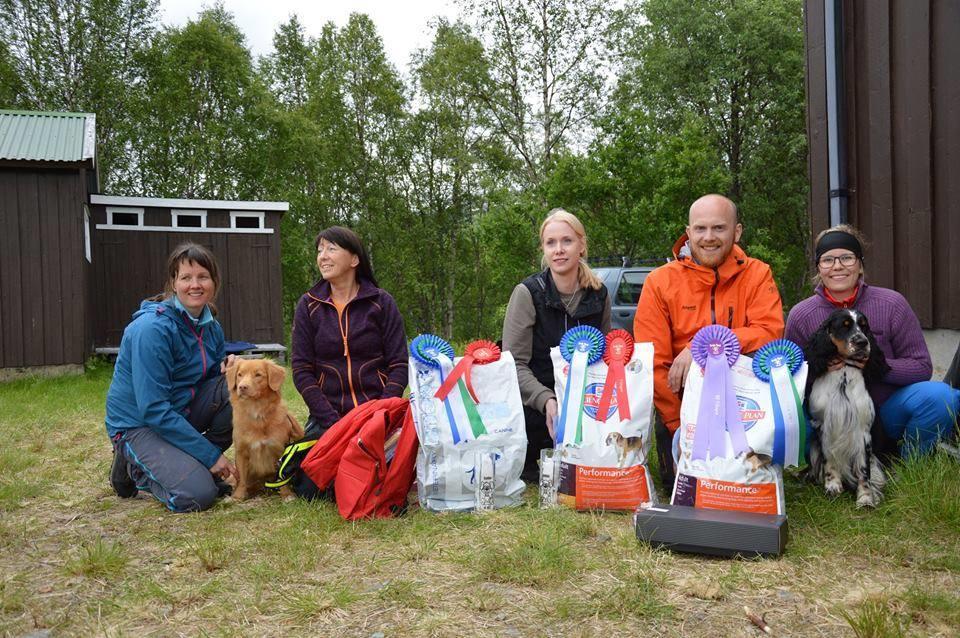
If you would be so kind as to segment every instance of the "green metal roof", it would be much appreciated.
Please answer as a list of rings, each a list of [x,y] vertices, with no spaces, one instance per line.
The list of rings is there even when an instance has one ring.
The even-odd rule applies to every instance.
[[[47,112],[0,110],[0,159],[15,160],[52,161],[75,162],[95,159],[95,115],[87,113]]]

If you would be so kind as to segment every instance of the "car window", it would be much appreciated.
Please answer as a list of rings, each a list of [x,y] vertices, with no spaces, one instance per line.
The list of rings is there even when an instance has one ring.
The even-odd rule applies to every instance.
[[[616,305],[633,305],[637,304],[642,288],[643,283],[646,273],[640,272],[624,272],[617,288],[616,299]]]

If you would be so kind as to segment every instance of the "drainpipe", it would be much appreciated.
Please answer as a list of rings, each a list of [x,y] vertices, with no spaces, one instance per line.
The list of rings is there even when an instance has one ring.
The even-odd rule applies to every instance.
[[[844,96],[844,76],[843,72],[844,56],[844,41],[842,0],[824,0],[827,116],[829,179],[830,226],[848,222],[847,159]]]

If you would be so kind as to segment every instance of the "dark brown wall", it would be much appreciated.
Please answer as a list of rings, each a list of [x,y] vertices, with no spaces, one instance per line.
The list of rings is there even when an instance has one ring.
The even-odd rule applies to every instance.
[[[82,364],[91,350],[86,283],[89,270],[84,254],[83,204],[87,199],[84,168],[65,169],[0,166],[0,328],[0,367],[15,367]]]
[[[925,328],[960,328],[960,65],[960,3],[955,0],[848,0],[843,3],[847,162],[849,197],[849,221],[865,232],[871,244],[866,253],[867,281],[896,289],[906,296]],[[823,0],[805,0],[810,193],[809,208],[814,235],[829,225],[828,172]]]
[[[280,214],[267,212],[265,225],[275,231],[271,234],[253,234],[198,232],[159,232],[128,230],[94,230],[94,243],[92,295],[94,311],[94,340],[97,347],[115,347],[119,345],[123,330],[142,300],[161,291],[164,285],[166,260],[171,251],[183,241],[194,241],[211,249],[218,261],[221,272],[221,289],[217,298],[218,316],[228,340],[241,340],[260,343],[284,342],[280,261]],[[170,209],[145,208],[145,225],[170,225]],[[229,211],[207,210],[208,227],[229,227]],[[91,205],[94,224],[106,224],[106,206]]]

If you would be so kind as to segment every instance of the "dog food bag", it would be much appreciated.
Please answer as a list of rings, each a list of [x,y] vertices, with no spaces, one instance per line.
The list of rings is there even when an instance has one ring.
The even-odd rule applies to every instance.
[[[420,444],[417,460],[417,486],[420,506],[431,511],[472,510],[478,509],[478,493],[482,498],[482,509],[497,508],[519,504],[525,487],[521,477],[527,445],[522,404],[514,360],[509,352],[501,352],[495,344],[483,341],[468,344],[464,357],[455,357],[451,345],[435,335],[420,335],[412,341],[409,371],[410,403]]]
[[[646,506],[655,503],[656,498],[646,461],[651,443],[651,421],[653,394],[653,345],[649,343],[634,344],[631,336],[624,330],[613,330],[606,337],[597,329],[587,326],[578,326],[566,332],[559,346],[551,350],[559,412],[555,428],[557,452],[560,456],[557,501],[561,505],[577,509],[633,510],[639,505]]]
[[[709,326],[697,333],[691,344],[695,362],[688,371],[681,408],[681,426],[675,441],[677,475],[671,503],[706,508],[772,514],[785,513],[782,467],[800,465],[803,459],[805,427],[802,405],[807,369],[802,353],[796,345],[782,340],[764,346],[753,358],[739,354],[739,344],[733,332],[723,326]]]

